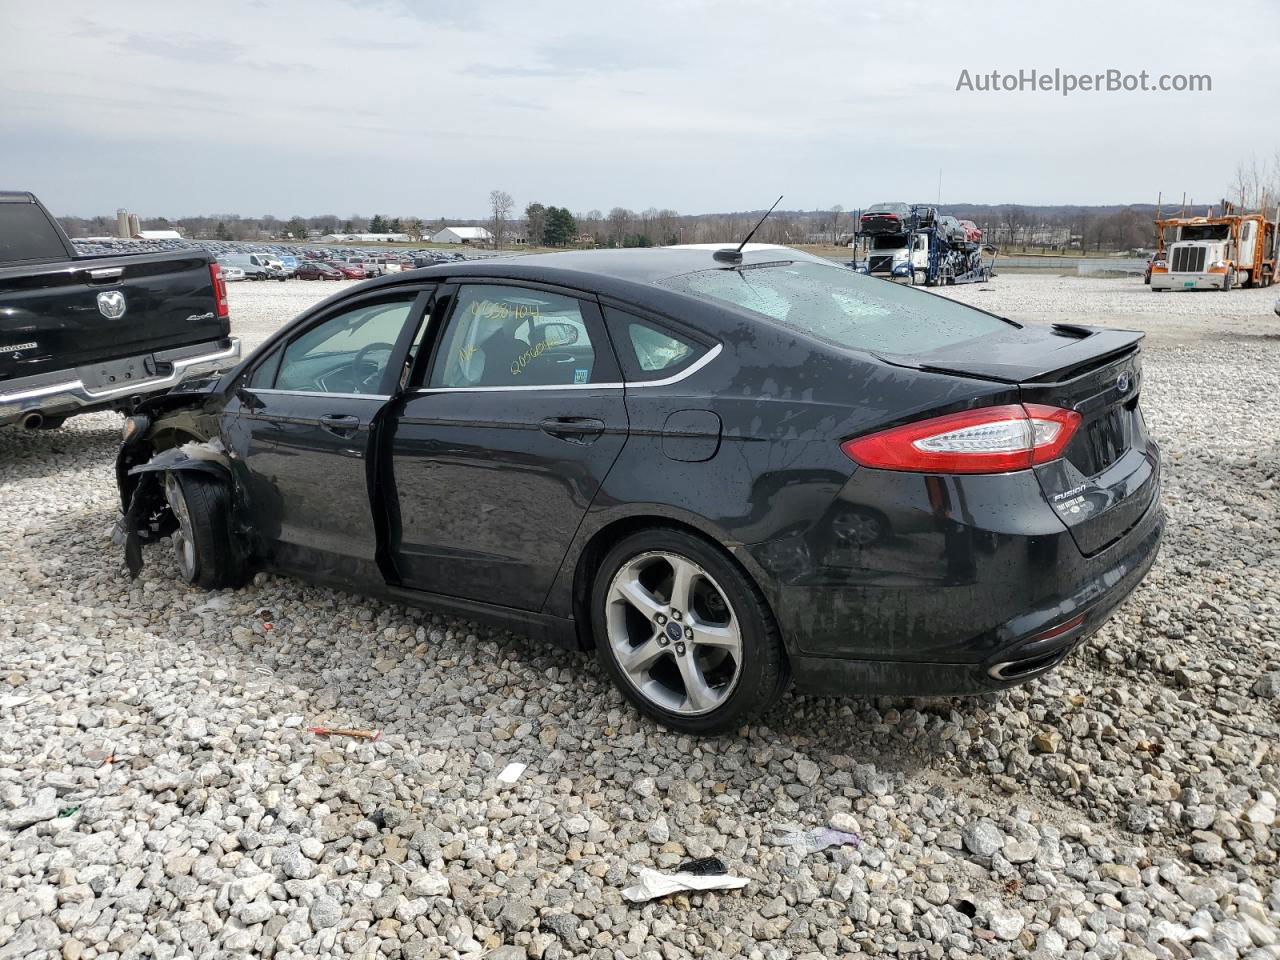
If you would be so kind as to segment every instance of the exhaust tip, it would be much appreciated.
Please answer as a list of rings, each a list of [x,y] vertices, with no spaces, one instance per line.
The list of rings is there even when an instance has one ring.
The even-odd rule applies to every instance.
[[[34,412],[26,415],[22,418],[21,423],[22,427],[29,430],[39,429],[44,422],[44,415],[38,412]]]

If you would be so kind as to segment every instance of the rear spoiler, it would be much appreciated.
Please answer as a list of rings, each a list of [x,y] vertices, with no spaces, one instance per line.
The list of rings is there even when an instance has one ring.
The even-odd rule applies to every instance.
[[[1054,324],[1051,328],[1024,326],[1017,339],[1002,336],[984,337],[940,349],[916,358],[876,354],[879,358],[893,364],[927,371],[1014,384],[1068,379],[1137,351],[1138,345],[1146,334],[1138,331],[1115,330],[1071,324]],[[1033,339],[1027,339],[1027,334],[1041,334]]]

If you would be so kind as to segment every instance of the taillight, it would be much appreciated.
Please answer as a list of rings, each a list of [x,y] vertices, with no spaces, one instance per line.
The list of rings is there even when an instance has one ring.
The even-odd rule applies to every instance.
[[[943,416],[890,429],[844,442],[841,446],[846,455],[862,466],[891,470],[931,473],[997,473],[1024,469],[1059,458],[1082,420],[1078,412],[1039,404],[1012,404],[982,408]]]
[[[216,262],[212,262],[208,265],[215,298],[215,310],[217,318],[225,318],[229,316],[229,308],[226,282],[221,270],[220,265]]]

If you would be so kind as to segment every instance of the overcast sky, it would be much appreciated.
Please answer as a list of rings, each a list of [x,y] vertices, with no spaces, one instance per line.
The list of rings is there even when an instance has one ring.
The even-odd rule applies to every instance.
[[[1240,157],[1270,158],[1280,146],[1274,106],[1280,99],[1280,5],[1272,0],[1234,0],[1217,23],[1203,1],[1031,3],[890,2],[691,2],[408,0],[69,3],[56,0],[0,0],[0,189],[33,189],[57,215],[111,213],[120,205],[148,215],[375,213],[455,218],[484,216],[490,189],[575,210],[662,207],[693,213],[763,208],[782,192],[788,210],[936,199],[940,172],[942,202],[1102,203],[1155,201],[1157,193],[1208,202],[1225,192]],[[1106,69],[1212,75],[1211,93],[957,93],[959,74],[1056,68],[1082,74]]]

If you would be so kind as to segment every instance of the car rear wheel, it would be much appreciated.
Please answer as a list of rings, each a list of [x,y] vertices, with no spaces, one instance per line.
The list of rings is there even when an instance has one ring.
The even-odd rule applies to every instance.
[[[240,586],[244,579],[244,565],[231,540],[228,514],[230,507],[226,486],[210,477],[194,472],[166,472],[164,486],[166,499],[177,523],[177,529],[171,538],[180,575],[188,583],[209,589]]]
[[[759,590],[724,552],[684,531],[661,529],[630,535],[608,552],[599,569],[592,593],[592,621],[599,659],[617,686],[641,711],[669,728],[695,734],[714,734],[738,727],[769,707],[783,691],[787,678],[785,658],[778,630]]]

